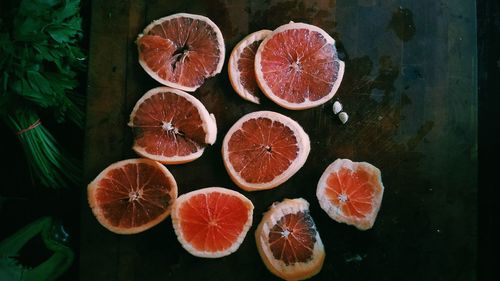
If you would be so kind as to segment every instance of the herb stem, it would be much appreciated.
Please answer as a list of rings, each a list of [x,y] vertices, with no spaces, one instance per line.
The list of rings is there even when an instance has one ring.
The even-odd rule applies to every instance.
[[[20,141],[23,147],[26,157],[30,172],[34,180],[38,180],[43,185],[48,187],[59,188],[65,187],[68,182],[74,183],[78,183],[81,172],[80,166],[76,164],[74,160],[69,159],[63,152],[61,147],[57,141],[49,131],[45,128],[43,124],[42,124],[30,130],[18,135]],[[35,112],[27,109],[17,111],[12,115],[8,115],[5,119],[6,122],[13,131],[18,132],[29,126],[38,120],[38,116]]]

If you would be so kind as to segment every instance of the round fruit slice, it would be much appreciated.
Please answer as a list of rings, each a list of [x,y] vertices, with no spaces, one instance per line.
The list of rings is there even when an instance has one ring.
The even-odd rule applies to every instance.
[[[353,162],[348,159],[338,159],[328,166],[319,180],[316,194],[321,207],[330,217],[338,222],[345,223],[352,225],[361,230],[366,230],[372,228],[381,204],[383,195],[384,187],[382,183],[380,170],[371,164],[364,162]]]
[[[206,146],[214,143],[216,139],[217,129],[214,116],[208,112],[201,102],[194,97],[182,91],[166,87],[159,87],[151,90],[142,96],[136,104],[130,116],[129,126],[133,128],[135,136],[133,148],[139,155],[167,164],[179,164],[195,160],[201,156]]]
[[[170,214],[171,208],[177,196],[177,185],[174,178],[167,168],[155,161],[147,159],[130,159],[117,162],[107,167],[88,185],[88,201],[94,215],[103,226],[113,232],[120,234],[132,234],[144,231],[156,225],[162,221]]]
[[[318,273],[322,268],[325,256],[324,248],[319,233],[309,212],[309,203],[301,198],[296,199],[286,199],[283,201],[272,205],[268,212],[265,213],[255,233],[257,247],[260,255],[267,268],[275,275],[286,280],[301,280],[309,278]]]
[[[259,47],[255,57],[255,73],[258,84],[263,93],[273,101],[283,107],[294,110],[306,109],[320,105],[331,99],[339,88],[344,72],[344,62],[339,60],[335,46],[335,40],[323,30],[318,27],[309,24],[292,22],[279,27],[266,37]]]
[[[228,66],[229,78],[232,86],[236,93],[244,99],[252,102],[258,104],[260,103],[259,99],[259,89],[255,77],[254,64],[255,54],[260,44],[272,31],[268,30],[260,30],[247,36],[235,46],[230,56]]]
[[[172,215],[172,221],[174,229],[179,241],[188,252],[195,256],[209,258],[216,258],[226,256],[236,251],[243,241],[252,223],[253,209],[254,207],[251,201],[241,194],[235,191],[224,188],[215,187],[201,189],[184,194],[179,197],[174,204]]]
[[[304,165],[310,150],[310,142],[308,136],[297,122],[286,116],[272,111],[260,111],[246,114],[234,124],[225,136],[222,147],[222,152],[224,164],[229,175],[238,186],[247,191],[253,191],[271,189],[283,183],[296,173]]]
[[[199,15],[180,13],[162,18],[154,21],[144,29],[143,33],[138,36],[137,41],[139,53],[139,63],[149,75],[162,84],[186,91],[194,91],[203,84],[205,79],[220,73],[224,62],[225,46],[221,31],[209,18]]]

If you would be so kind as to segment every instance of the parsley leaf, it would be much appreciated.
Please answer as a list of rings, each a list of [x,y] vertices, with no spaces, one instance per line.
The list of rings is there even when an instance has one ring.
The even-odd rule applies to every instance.
[[[2,20],[2,30],[0,30],[0,78],[2,95],[17,95],[29,103],[45,109],[50,108],[59,116],[65,116],[64,112],[70,108],[77,108],[74,113],[79,115],[82,109],[77,106],[69,105],[73,100],[67,97],[73,95],[74,89],[78,86],[77,71],[84,69],[84,56],[79,44],[82,35],[81,24],[81,18],[79,14],[79,0],[22,0],[10,25]],[[2,106],[0,114],[8,114],[8,106]],[[20,99],[8,99],[18,102]],[[5,25],[9,30],[3,30]]]

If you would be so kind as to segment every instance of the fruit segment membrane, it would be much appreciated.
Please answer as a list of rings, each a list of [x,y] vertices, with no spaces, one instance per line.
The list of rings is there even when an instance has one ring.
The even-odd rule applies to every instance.
[[[174,156],[182,156],[191,154],[197,152],[200,148],[205,146],[205,141],[206,133],[203,127],[203,123],[196,107],[183,97],[170,93],[160,93],[151,97],[142,103],[138,109],[133,121],[134,132],[136,136],[135,141],[138,146],[145,148],[146,152],[156,155],[161,155],[169,157]]]
[[[168,169],[158,162],[144,158],[138,158],[119,161],[107,166],[87,187],[87,199],[92,211],[99,223],[110,231],[119,234],[137,234],[157,225],[169,216],[178,193],[177,186],[175,179]]]
[[[358,218],[364,218],[367,214],[371,214],[372,210],[372,199],[375,195],[373,193],[375,189],[373,185],[378,182],[376,176],[361,167],[354,171],[347,168],[342,168],[336,173],[330,174],[327,179],[327,186],[325,190],[325,193],[328,198],[334,205],[339,206],[342,212],[347,216],[352,216]]]
[[[382,202],[384,187],[382,182],[380,170],[371,164],[366,162],[354,162],[348,159],[337,159],[326,168],[319,180],[316,192],[317,197],[321,207],[331,218],[338,222],[352,225],[361,230],[367,230],[373,227],[375,221]]]
[[[278,33],[267,41],[263,48],[261,56],[261,65],[264,79],[266,83],[271,89],[274,95],[289,102],[296,103],[301,103],[305,101],[315,101],[319,100],[331,92],[335,82],[338,78],[340,66],[334,45],[330,43],[319,33],[313,30],[303,29],[290,29]]]
[[[255,41],[244,49],[238,61],[238,69],[240,73],[240,81],[243,87],[252,95],[256,96],[258,91],[258,86],[256,80],[255,81],[254,62],[255,54],[262,40],[258,41]]]
[[[173,186],[167,185],[171,181],[155,167],[143,163],[141,164],[128,164],[122,167],[111,170],[99,181],[99,187],[96,191],[95,197],[104,216],[113,226],[125,228],[137,227],[149,222],[164,213],[171,204],[172,199],[169,193]]]
[[[250,200],[240,193],[233,190],[220,187],[208,187],[189,192],[182,195],[175,201],[172,213],[172,223],[178,239],[184,249],[194,256],[206,258],[217,258],[226,256],[235,252],[243,242],[248,231],[252,224],[254,206]]]
[[[282,261],[287,265],[302,262],[306,262],[312,258],[314,246],[316,242],[316,232],[315,225],[308,211],[294,213],[285,215],[276,223],[269,233],[269,245],[274,257],[275,258]]]
[[[262,259],[267,268],[274,274],[283,279],[288,280],[303,280],[312,277],[320,271],[323,265],[325,257],[325,250],[319,233],[309,211],[309,204],[304,198],[296,198],[294,199],[285,199],[281,202],[274,202],[264,216],[257,228],[255,234],[257,248]]]
[[[220,55],[221,51],[217,35],[212,26],[203,20],[187,17],[175,17],[161,22],[154,26],[145,34],[138,38],[139,51],[142,59],[148,67],[162,79],[174,83],[189,87],[197,87],[203,84],[205,78],[212,76],[217,72],[221,60]]]
[[[212,193],[194,195],[185,203],[180,206],[179,215],[181,217],[180,224],[185,240],[193,246],[196,250],[214,252],[227,250],[233,245],[240,235],[248,219],[248,206],[241,200],[234,196],[217,192],[210,192]]]
[[[240,129],[235,132],[231,137],[228,144],[229,160],[237,172],[249,183],[260,183],[272,181],[276,177],[285,171],[297,157],[298,151],[298,147],[297,140],[292,130],[280,122],[261,117],[244,122]]]

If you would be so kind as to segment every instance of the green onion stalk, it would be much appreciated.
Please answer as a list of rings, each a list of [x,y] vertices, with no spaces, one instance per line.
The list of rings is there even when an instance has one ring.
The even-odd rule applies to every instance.
[[[4,120],[9,127],[15,132],[23,148],[29,170],[34,180],[44,186],[54,188],[61,188],[65,187],[70,183],[78,184],[80,178],[81,170],[80,166],[64,152],[60,145],[54,137],[46,128],[35,111],[28,109],[14,111],[14,113],[5,117]]]

